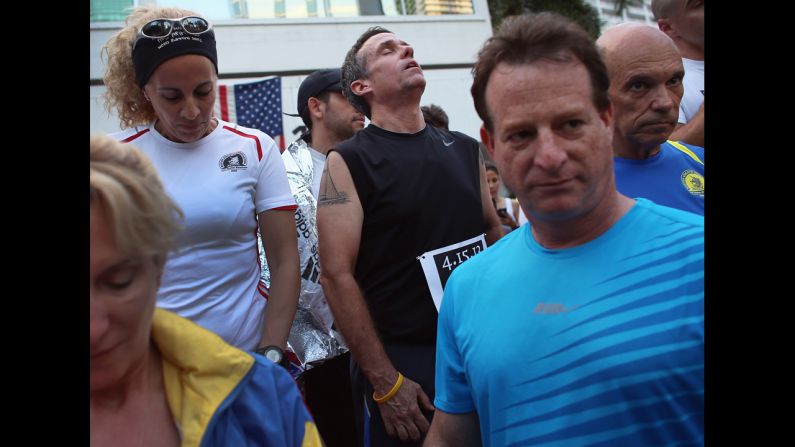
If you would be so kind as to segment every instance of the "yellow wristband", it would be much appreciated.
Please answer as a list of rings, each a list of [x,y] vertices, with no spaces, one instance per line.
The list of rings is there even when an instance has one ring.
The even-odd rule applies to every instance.
[[[395,383],[392,388],[388,393],[381,397],[376,397],[375,393],[374,391],[372,396],[376,403],[381,404],[386,402],[390,399],[397,393],[403,382],[404,377],[398,370],[398,377]]]

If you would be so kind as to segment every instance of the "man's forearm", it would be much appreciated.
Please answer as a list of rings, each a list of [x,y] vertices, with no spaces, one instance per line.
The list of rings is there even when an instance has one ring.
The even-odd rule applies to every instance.
[[[668,140],[677,141],[683,141],[688,144],[701,147],[704,147],[705,142],[704,141],[704,109],[702,104],[702,106],[689,122],[678,127],[673,131]]]
[[[485,233],[485,238],[488,245],[489,246],[493,245],[495,242],[505,235],[505,233],[501,225],[492,225],[488,227]]]
[[[394,384],[398,375],[396,370],[387,356],[373,323],[361,290],[352,275],[348,274],[333,276],[321,275],[321,281],[325,295],[334,315],[336,325],[341,331],[351,351],[354,358],[378,394],[382,395],[389,391]]]
[[[423,447],[465,447],[469,446],[474,447],[481,446],[481,440],[478,413],[453,414],[445,412],[441,410],[437,410]]]

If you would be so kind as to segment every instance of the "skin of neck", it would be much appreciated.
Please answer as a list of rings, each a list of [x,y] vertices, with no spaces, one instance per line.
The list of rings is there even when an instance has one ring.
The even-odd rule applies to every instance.
[[[685,41],[680,38],[673,39],[673,40],[682,57],[685,58],[698,61],[704,61],[704,51],[703,47],[700,47]]]
[[[205,137],[214,131],[217,127],[219,123],[216,117],[210,118],[209,124],[206,131],[202,136],[203,139]],[[165,133],[163,127],[162,122],[159,118],[155,123],[155,129],[159,133],[164,137],[169,140],[181,143],[185,143],[180,141],[176,141]]]
[[[571,219],[557,220],[546,220],[528,213],[528,219],[531,223],[531,231],[536,241],[545,248],[556,249],[572,248],[586,243],[597,238],[610,229],[634,204],[634,200],[620,194],[615,188],[613,183],[609,193],[591,210],[582,215]]]
[[[109,388],[91,393],[90,399],[92,411],[96,409],[105,411],[122,408],[127,401],[129,396],[135,396],[157,387],[163,388],[163,381],[162,360],[156,347],[152,343],[146,357],[115,385]]]
[[[616,157],[627,159],[642,160],[647,159],[659,153],[660,151],[660,144],[648,148],[636,147],[625,141],[617,135],[614,135],[613,142],[613,152]]]
[[[413,95],[408,92],[404,92],[406,96],[397,99],[388,103],[371,103],[371,122],[375,125],[381,128],[392,132],[401,133],[415,133],[421,131],[425,126],[425,122],[420,107],[420,102],[423,89],[417,89]]]
[[[308,145],[315,150],[327,156],[329,150],[342,141],[334,133],[329,131],[321,122],[314,120],[312,122],[311,137],[311,141]]]

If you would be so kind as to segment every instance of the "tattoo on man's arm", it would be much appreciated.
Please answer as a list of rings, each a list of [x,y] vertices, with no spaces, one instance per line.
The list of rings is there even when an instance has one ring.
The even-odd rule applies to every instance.
[[[318,200],[318,207],[323,206],[348,203],[350,201],[347,194],[343,191],[338,191],[334,183],[327,165],[323,173],[323,182],[321,185],[321,189]]]

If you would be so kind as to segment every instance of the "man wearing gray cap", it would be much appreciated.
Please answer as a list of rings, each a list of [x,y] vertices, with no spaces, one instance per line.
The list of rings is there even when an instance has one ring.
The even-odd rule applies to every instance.
[[[355,444],[353,409],[348,369],[349,355],[340,336],[332,328],[334,319],[319,283],[319,264],[316,216],[318,191],[326,155],[330,148],[347,139],[363,128],[365,118],[341,95],[341,69],[316,70],[305,78],[298,90],[298,112],[309,132],[291,144],[282,154],[292,193],[298,206],[295,213],[301,276],[300,296],[295,320],[290,332],[289,341],[306,371],[302,375],[304,398],[314,417],[321,435],[329,447]]]

